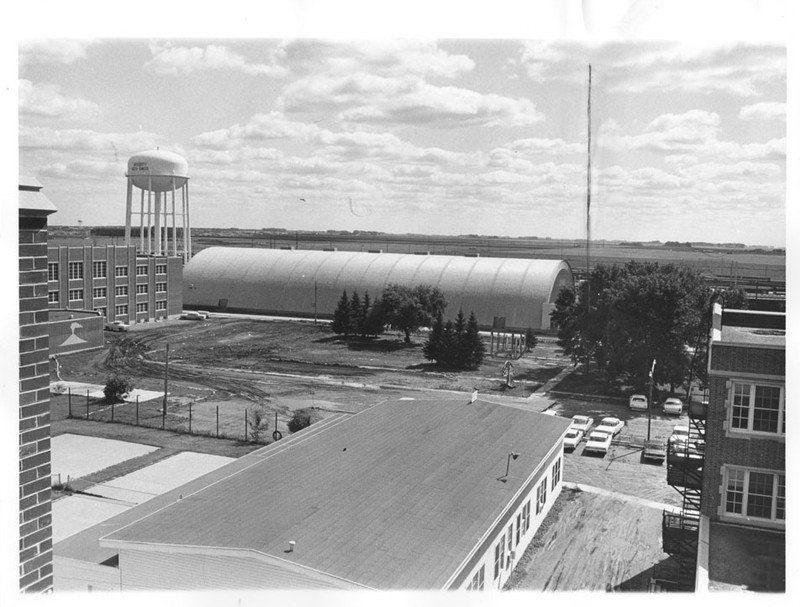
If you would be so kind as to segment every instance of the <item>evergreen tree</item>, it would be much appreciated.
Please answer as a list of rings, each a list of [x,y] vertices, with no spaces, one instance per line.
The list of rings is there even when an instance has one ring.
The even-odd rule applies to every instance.
[[[366,312],[363,331],[366,336],[376,336],[382,334],[386,323],[384,313],[384,307],[381,299],[379,297],[369,308]]]
[[[440,347],[440,355],[438,361],[440,363],[448,366],[452,366],[457,354],[458,345],[455,336],[455,330],[452,321],[448,320],[445,324],[443,329]]]
[[[461,308],[459,311],[453,324],[454,338],[454,346],[451,360],[448,361],[450,365],[459,368],[465,368],[470,355],[469,352],[469,346],[466,342],[466,319]]]
[[[358,334],[363,337],[366,337],[367,333],[366,329],[367,327],[367,320],[372,304],[367,290],[365,293],[361,305],[358,323]]]
[[[423,355],[427,360],[439,362],[441,361],[441,352],[444,327],[444,322],[441,312],[437,316],[435,321],[426,341],[423,346]]]
[[[333,319],[331,326],[333,332],[339,335],[343,335],[348,336],[350,329],[350,303],[345,290],[341,297],[334,312]]]
[[[466,367],[470,369],[476,369],[482,364],[485,354],[485,346],[480,336],[477,320],[473,311],[470,315],[466,328],[465,339],[465,350],[467,353]]]
[[[538,344],[538,339],[534,333],[532,328],[528,327],[525,332],[525,351],[528,352],[534,349]]]
[[[350,334],[357,336],[360,334],[360,326],[362,315],[362,306],[360,298],[357,292],[354,291],[350,301],[350,311],[349,320]]]

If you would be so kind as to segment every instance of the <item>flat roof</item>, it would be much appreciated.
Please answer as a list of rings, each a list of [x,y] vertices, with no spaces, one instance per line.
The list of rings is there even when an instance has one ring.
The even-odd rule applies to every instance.
[[[434,589],[443,587],[495,522],[568,428],[571,420],[538,414],[528,408],[458,397],[401,399],[383,402],[348,418],[342,418],[315,433],[293,435],[282,449],[283,440],[216,471],[207,485],[106,536],[101,545],[120,548],[164,545],[253,551],[309,567],[368,587],[384,589]],[[510,451],[518,453],[505,483],[498,479],[504,475]],[[290,539],[297,543],[294,552],[286,553]]]
[[[785,347],[786,343],[786,331],[781,329],[761,328],[722,325],[720,343],[750,345],[763,345],[777,347]]]
[[[785,532],[711,522],[709,529],[709,541],[708,582],[709,590],[743,590],[777,592],[784,592],[786,588],[786,563]]]

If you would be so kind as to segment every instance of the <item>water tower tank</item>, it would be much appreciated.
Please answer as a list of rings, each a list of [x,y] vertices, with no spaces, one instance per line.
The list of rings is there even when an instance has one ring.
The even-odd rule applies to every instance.
[[[154,192],[165,192],[181,188],[188,179],[188,164],[186,160],[176,153],[158,150],[136,153],[128,160],[128,176],[137,188]]]

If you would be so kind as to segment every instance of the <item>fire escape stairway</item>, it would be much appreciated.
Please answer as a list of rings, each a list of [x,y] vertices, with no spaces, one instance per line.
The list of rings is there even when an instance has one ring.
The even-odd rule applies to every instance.
[[[664,551],[677,561],[679,568],[677,588],[684,591],[693,591],[695,586],[698,546],[705,443],[705,429],[706,407],[693,402],[689,408],[689,435],[686,441],[667,443],[667,482],[682,495],[682,507],[678,513],[665,510],[662,516],[662,541]]]

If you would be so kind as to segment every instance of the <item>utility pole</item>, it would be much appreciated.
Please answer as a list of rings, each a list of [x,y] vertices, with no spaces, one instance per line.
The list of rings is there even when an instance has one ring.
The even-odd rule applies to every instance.
[[[164,429],[165,425],[167,406],[168,375],[169,349],[169,343],[166,344],[165,365],[164,388],[164,393],[162,411],[162,429]]]
[[[587,110],[587,181],[586,204],[586,269],[587,291],[587,322],[589,313],[590,299],[590,283],[589,279],[590,273],[590,216],[591,194],[591,74],[592,76],[591,64],[588,65],[588,87]]]
[[[651,433],[651,412],[653,404],[653,393],[654,375],[654,371],[656,364],[656,359],[654,359],[651,368],[649,375],[650,383],[650,389],[648,405],[648,420],[647,441],[650,441]]]

